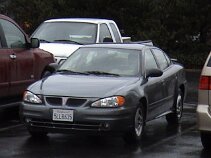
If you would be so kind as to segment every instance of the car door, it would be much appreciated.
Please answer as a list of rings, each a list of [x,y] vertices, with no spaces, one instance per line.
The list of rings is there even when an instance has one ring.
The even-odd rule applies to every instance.
[[[22,95],[22,93],[27,86],[34,81],[34,70],[33,53],[27,47],[27,43],[25,35],[14,23],[5,19],[0,19],[0,24],[4,33],[5,40],[6,42],[3,46],[5,51],[6,50],[7,50],[9,58],[10,58],[10,68],[9,75],[10,79],[9,82],[10,82],[9,93],[10,96]]]
[[[164,84],[162,79],[162,75],[161,77],[151,77],[147,78],[147,82],[144,89],[146,95],[148,100],[148,119],[152,119],[157,116],[161,114],[162,112],[161,108],[163,104],[163,99],[165,96]],[[150,50],[151,49],[145,49],[144,52],[145,63],[144,65],[145,73],[149,70],[154,69],[158,69],[158,65],[157,64],[154,56]]]
[[[175,88],[176,84],[177,76],[176,78],[176,73],[174,71],[173,66],[169,60],[169,59],[165,53],[161,50],[157,48],[153,48],[152,50],[156,58],[158,64],[160,68],[163,72],[162,79],[164,87],[164,104],[162,106],[162,112],[166,112],[167,111],[171,109],[173,104],[174,98]]]

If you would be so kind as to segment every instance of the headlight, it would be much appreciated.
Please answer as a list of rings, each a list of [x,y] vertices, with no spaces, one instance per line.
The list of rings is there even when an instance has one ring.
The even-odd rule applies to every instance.
[[[122,106],[125,102],[125,98],[121,96],[116,96],[112,97],[101,99],[91,104],[92,107],[118,107]]]
[[[42,100],[36,95],[28,91],[26,91],[24,92],[23,101],[35,104],[41,104],[42,102]]]

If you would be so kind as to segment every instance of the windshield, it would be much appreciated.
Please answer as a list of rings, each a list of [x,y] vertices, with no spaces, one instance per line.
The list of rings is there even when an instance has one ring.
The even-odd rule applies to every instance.
[[[35,38],[41,39],[39,40],[42,42],[57,42],[61,43],[62,42],[67,43],[72,42],[84,44],[89,43],[96,43],[97,26],[98,25],[89,23],[73,22],[45,22],[38,28],[32,36]]]
[[[136,50],[123,49],[105,48],[80,48],[67,59],[61,66],[58,71],[63,71],[67,72],[68,71],[82,73],[86,74],[103,75],[125,76],[136,76],[139,74],[140,70],[140,51]]]

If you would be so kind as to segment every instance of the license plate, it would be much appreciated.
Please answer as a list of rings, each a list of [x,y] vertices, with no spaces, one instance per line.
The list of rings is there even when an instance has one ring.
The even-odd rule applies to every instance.
[[[53,120],[56,121],[64,121],[73,122],[73,110],[69,110],[57,109],[53,109]]]

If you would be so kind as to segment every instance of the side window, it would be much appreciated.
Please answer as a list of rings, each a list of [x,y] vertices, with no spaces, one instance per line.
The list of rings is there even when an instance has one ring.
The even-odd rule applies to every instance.
[[[17,27],[12,23],[6,20],[0,19],[0,21],[3,31],[5,35],[6,45],[7,43],[7,48],[24,48],[26,43],[25,37],[23,33],[20,31],[18,27]]]
[[[152,49],[156,58],[161,70],[163,70],[167,68],[168,67],[168,63],[164,54],[161,50],[157,49]]]
[[[148,48],[145,52],[145,68],[149,70],[149,69],[153,69],[158,68],[157,64],[154,57],[152,53]]]
[[[120,36],[116,27],[113,23],[110,23],[111,28],[117,43],[121,43],[121,41]]]
[[[102,43],[103,43],[104,38],[112,38],[110,33],[109,29],[106,24],[101,24],[100,27],[100,35],[99,42]]]

